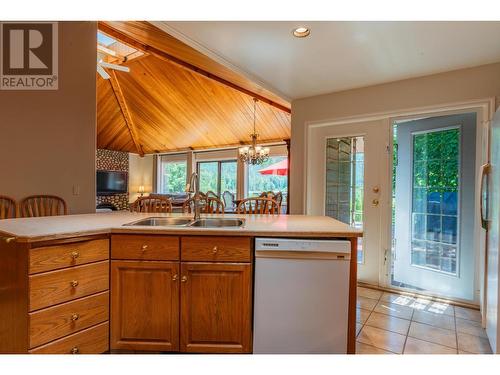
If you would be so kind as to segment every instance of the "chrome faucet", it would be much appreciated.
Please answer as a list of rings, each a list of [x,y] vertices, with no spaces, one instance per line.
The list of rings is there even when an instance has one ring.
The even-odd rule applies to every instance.
[[[199,175],[195,172],[191,173],[190,181],[186,187],[186,192],[189,193],[193,201],[194,220],[200,219],[201,209],[202,203],[200,202],[199,179]]]

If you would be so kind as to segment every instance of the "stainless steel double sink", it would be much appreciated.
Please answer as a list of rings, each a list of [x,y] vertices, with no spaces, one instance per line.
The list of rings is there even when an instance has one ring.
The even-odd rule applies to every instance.
[[[149,217],[151,218],[144,219],[124,225],[127,226],[176,226],[193,227],[214,228],[237,227],[241,227],[245,224],[245,219],[235,218],[202,218],[195,220],[191,218],[181,217]]]

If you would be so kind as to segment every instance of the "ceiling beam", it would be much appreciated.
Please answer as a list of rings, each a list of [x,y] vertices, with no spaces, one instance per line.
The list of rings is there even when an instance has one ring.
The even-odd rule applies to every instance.
[[[117,78],[116,73],[113,69],[110,69],[109,75],[111,76],[109,80],[113,91],[118,102],[126,124],[135,147],[137,151],[140,156],[144,156],[144,152],[141,144],[140,144],[138,135],[136,131],[134,122],[133,121],[125,99],[119,82]]]
[[[155,149],[150,152],[147,152],[147,154],[167,154],[188,152],[190,151],[197,152],[210,151],[227,150],[232,149],[236,150],[240,147],[247,145],[251,145],[251,142],[240,142],[236,143],[232,143],[214,146],[189,147],[163,150],[159,149]],[[268,147],[272,146],[285,145],[288,139],[277,138],[275,139],[262,140],[259,145]]]
[[[180,59],[166,52],[152,46],[143,43],[106,24],[102,21],[98,21],[98,26],[99,30],[113,38],[138,50],[145,53],[148,53],[160,59],[174,63],[184,68],[227,86],[259,100],[287,113],[291,113],[291,109],[250,90],[246,89],[196,66]]]

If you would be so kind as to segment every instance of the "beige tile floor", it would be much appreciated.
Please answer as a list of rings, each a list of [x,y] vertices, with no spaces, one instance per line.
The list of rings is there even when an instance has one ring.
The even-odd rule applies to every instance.
[[[485,331],[480,325],[481,317],[479,311],[451,305],[430,299],[421,298],[384,292],[358,286],[357,317],[357,331],[356,354],[486,354],[492,352]]]

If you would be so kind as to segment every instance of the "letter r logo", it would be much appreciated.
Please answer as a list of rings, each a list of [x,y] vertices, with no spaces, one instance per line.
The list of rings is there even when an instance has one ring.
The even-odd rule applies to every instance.
[[[0,90],[57,90],[59,86],[58,65],[58,36],[59,22],[4,22],[0,21]]]
[[[2,66],[4,75],[43,75],[52,74],[53,58],[53,41],[52,34],[53,32],[51,23],[6,23],[2,25],[3,62]]]

